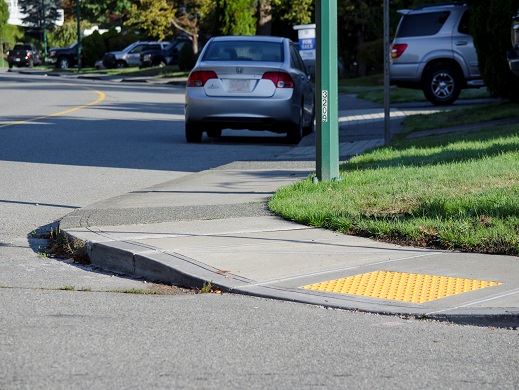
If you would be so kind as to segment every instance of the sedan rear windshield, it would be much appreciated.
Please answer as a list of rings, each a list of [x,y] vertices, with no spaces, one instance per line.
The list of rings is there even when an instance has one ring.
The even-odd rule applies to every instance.
[[[284,62],[283,45],[281,42],[251,41],[215,41],[210,44],[203,58],[203,61],[252,61],[275,62]]]
[[[398,30],[396,36],[399,37],[428,36],[434,35],[439,32],[450,15],[450,11],[444,11],[442,12],[434,12],[413,14],[405,15],[403,16]]]

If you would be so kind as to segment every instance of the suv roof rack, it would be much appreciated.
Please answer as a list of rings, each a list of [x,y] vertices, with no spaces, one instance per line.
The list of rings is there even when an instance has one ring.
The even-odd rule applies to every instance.
[[[416,6],[413,10],[419,10],[433,8],[452,7],[456,7],[465,6],[468,4],[465,2],[448,2],[444,3],[428,4]]]

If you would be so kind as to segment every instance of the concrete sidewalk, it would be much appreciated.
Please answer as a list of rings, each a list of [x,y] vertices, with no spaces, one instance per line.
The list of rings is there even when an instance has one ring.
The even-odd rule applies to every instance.
[[[199,288],[207,282],[226,291],[346,309],[437,318],[469,323],[504,321],[509,327],[519,324],[519,262],[517,257],[480,255],[399,246],[307,227],[283,220],[271,214],[264,205],[276,189],[307,176],[313,171],[313,165],[290,162],[265,162],[261,163],[234,164],[203,172],[102,202],[74,212],[62,220],[60,228],[69,235],[86,242],[88,254],[93,264],[103,269],[167,283]]]

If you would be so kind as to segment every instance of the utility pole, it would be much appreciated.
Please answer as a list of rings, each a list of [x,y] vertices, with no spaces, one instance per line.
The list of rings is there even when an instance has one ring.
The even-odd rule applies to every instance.
[[[384,47],[384,145],[390,144],[391,138],[390,99],[390,26],[389,0],[384,0],[383,4],[384,24],[384,37],[383,41]]]
[[[339,180],[339,145],[338,122],[338,93],[337,32],[337,0],[316,0],[317,49],[316,62],[316,94],[315,98],[317,134],[316,156],[317,178],[320,181]]]
[[[79,73],[81,69],[81,26],[80,28],[81,17],[80,0],[76,0],[76,6],[77,28],[77,45],[76,50],[77,48],[77,72]]]
[[[44,51],[44,56],[46,59],[47,55],[47,40],[46,21],[46,15],[45,0],[41,0],[42,18],[41,16],[42,24],[43,41]]]

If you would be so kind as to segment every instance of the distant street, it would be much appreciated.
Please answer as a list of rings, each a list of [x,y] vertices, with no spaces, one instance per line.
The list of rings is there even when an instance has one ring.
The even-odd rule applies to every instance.
[[[39,233],[74,209],[196,172],[236,162],[275,160],[292,149],[276,134],[224,132],[224,138],[199,145],[184,143],[182,87],[135,85],[0,73],[0,389],[141,388],[394,388],[463,388],[514,389],[519,385],[519,337],[518,330],[467,326],[324,309],[319,307],[225,294],[196,294],[172,289],[170,295],[124,294],[120,292],[150,292],[151,284],[107,274],[85,267],[44,257],[41,253]]]

